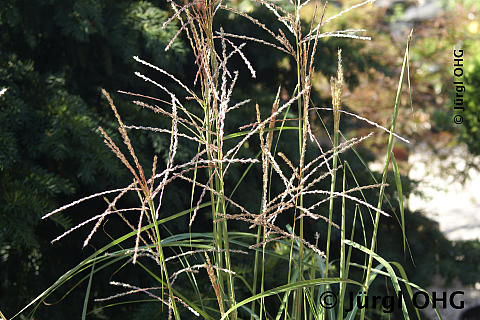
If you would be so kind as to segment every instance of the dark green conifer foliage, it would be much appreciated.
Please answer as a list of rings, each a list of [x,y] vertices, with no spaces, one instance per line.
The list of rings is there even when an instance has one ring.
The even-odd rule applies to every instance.
[[[104,144],[96,128],[102,124],[115,138],[116,128],[109,109],[100,96],[100,86],[114,92],[118,89],[136,90],[146,93],[144,84],[132,75],[138,69],[133,62],[132,55],[140,55],[169,70],[181,68],[187,51],[179,38],[167,54],[162,51],[177,29],[173,24],[164,30],[160,29],[167,13],[149,1],[110,1],[94,0],[72,1],[53,0],[31,1],[5,0],[0,7],[0,88],[8,88],[0,100],[0,275],[0,303],[3,312],[9,316],[54,280],[83,254],[88,253],[88,248],[81,252],[79,246],[57,245],[55,252],[49,242],[68,227],[102,208],[102,203],[67,213],[46,221],[39,220],[42,215],[64,204],[83,196],[130,182],[121,164]],[[137,139],[135,143],[151,161],[152,139]],[[138,108],[120,106],[137,119],[143,118]],[[75,305],[83,300],[76,298]]]

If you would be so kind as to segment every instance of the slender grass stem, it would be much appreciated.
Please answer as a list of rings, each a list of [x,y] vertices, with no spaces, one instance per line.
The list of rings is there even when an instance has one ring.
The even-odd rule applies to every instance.
[[[305,146],[304,135],[305,137],[307,119],[302,118],[308,116],[307,112],[302,112],[303,103],[308,103],[304,97],[300,96],[297,101],[298,111],[298,143],[300,163],[299,164],[299,195],[296,199],[296,204],[303,208],[303,194],[301,193],[302,187],[301,183],[303,176],[303,171],[305,152]],[[297,86],[299,90],[303,90],[305,86],[302,76],[306,61],[303,60],[305,47],[302,47],[301,42],[301,26],[296,24],[296,31],[295,35],[296,47]],[[300,319],[302,314],[301,310],[303,305],[302,301],[304,297],[304,289],[298,289],[295,294],[294,305],[294,311],[293,315],[295,319]],[[303,243],[299,243],[298,261],[299,275],[298,279],[301,281],[304,280],[303,275],[303,268],[304,250]],[[303,240],[304,234],[304,221],[302,216],[299,222],[299,235]],[[298,3],[295,3],[295,15],[299,15],[298,11],[300,7]],[[293,230],[295,230],[295,223],[297,215],[297,207],[295,207],[294,220],[294,225]],[[307,310],[304,307],[304,318],[307,314]]]
[[[342,206],[341,227],[340,232],[341,232],[340,255],[340,278],[345,279],[347,274],[345,269],[347,268],[345,259],[346,259],[345,245],[344,240],[345,242],[346,226],[345,222],[346,220],[346,209],[345,196],[342,196]],[[337,318],[339,320],[343,320],[343,308],[344,298],[346,287],[346,283],[340,283],[339,300]],[[344,195],[346,190],[346,160],[343,169],[343,181],[342,188]]]
[[[169,298],[171,306],[173,310],[174,316],[176,320],[180,320],[180,315],[176,306],[175,299],[172,289],[165,261],[163,250],[161,243],[161,239],[155,212],[155,207],[152,199],[148,201],[150,210],[151,216],[154,226],[156,237],[156,241],[157,249],[159,257],[159,261],[161,268],[161,275],[165,277],[165,283],[167,284],[167,288],[169,293]],[[162,292],[163,295],[163,289]]]
[[[393,115],[387,147],[387,152],[385,159],[382,175],[381,186],[377,205],[377,209],[381,209],[383,203],[383,199],[385,191],[385,186],[389,164],[390,164],[394,142],[394,138],[393,133],[395,130],[398,113],[400,105],[400,98],[403,85],[404,77],[408,60],[408,55],[409,45],[413,30],[412,30],[408,38],[399,81],[397,91]],[[370,249],[371,252],[375,252],[379,221],[380,219],[380,214],[377,210],[375,220]],[[362,303],[364,303],[368,292],[370,275],[373,261],[373,255],[370,255],[369,257],[364,287],[365,285],[365,293],[363,296]],[[362,309],[360,319],[363,320],[365,317],[365,309]]]
[[[256,293],[258,276],[259,258],[259,252],[255,250],[254,267],[254,271],[252,287],[252,292],[254,296]],[[257,229],[256,244],[259,244],[261,241],[262,230],[262,226],[258,226]],[[256,301],[255,299],[252,303],[251,308],[254,313],[255,311],[255,305]],[[250,320],[254,320],[253,316],[252,314]],[[261,311],[261,306],[260,309]]]

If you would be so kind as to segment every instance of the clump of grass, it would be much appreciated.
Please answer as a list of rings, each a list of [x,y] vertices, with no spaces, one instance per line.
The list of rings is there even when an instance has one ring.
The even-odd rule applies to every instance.
[[[341,53],[339,49],[337,76],[331,81],[332,106],[328,108],[313,108],[311,100],[312,81],[315,74],[314,63],[320,39],[326,37],[343,37],[359,40],[370,40],[360,34],[364,30],[341,30],[334,32],[322,32],[323,26],[353,8],[373,2],[365,1],[332,17],[324,17],[326,4],[319,10],[316,6],[311,24],[304,29],[299,13],[309,1],[292,1],[292,11],[288,11],[274,1],[254,0],[257,4],[266,7],[284,26],[276,32],[260,21],[220,0],[199,0],[191,2],[169,1],[173,14],[164,26],[178,19],[180,28],[165,50],[177,39],[180,33],[185,33],[195,58],[196,76],[192,87],[188,86],[176,76],[137,57],[133,59],[165,75],[185,92],[182,96],[175,94],[165,86],[140,73],[135,76],[159,88],[170,99],[164,100],[144,96],[140,93],[120,92],[139,99],[132,102],[170,119],[170,129],[125,125],[108,93],[103,92],[117,120],[122,140],[129,152],[126,156],[104,129],[98,128],[108,146],[131,173],[134,182],[125,187],[96,194],[79,200],[46,214],[43,219],[92,198],[109,197],[106,210],[60,235],[53,242],[90,223],[96,222],[83,244],[88,244],[103,221],[112,214],[119,215],[132,231],[113,240],[69,271],[29,305],[37,304],[75,275],[88,268],[93,273],[112,262],[127,259],[149,273],[158,283],[156,287],[145,288],[118,282],[111,284],[127,291],[96,301],[105,301],[128,295],[143,293],[167,306],[168,319],[197,316],[207,319],[240,319],[239,310],[257,319],[354,319],[359,310],[345,314],[342,306],[347,286],[356,286],[359,293],[366,291],[383,266],[397,291],[401,280],[410,285],[407,279],[397,277],[391,265],[374,253],[380,216],[390,216],[382,207],[388,168],[391,161],[394,137],[401,138],[394,133],[401,89],[408,56],[405,56],[390,129],[343,110],[341,104],[342,88],[344,84]],[[283,103],[280,98],[280,86],[272,105],[270,114],[263,118],[256,104],[256,122],[246,123],[239,132],[226,132],[230,111],[251,105],[250,99],[232,103],[232,97],[239,73],[229,69],[231,56],[238,55],[243,61],[252,79],[256,77],[254,66],[242,50],[250,42],[257,42],[280,51],[294,59],[297,70],[296,88]],[[342,162],[341,154],[374,135],[341,140],[340,117],[342,113],[362,120],[388,133],[387,153],[381,183],[347,188],[346,179],[351,172],[348,162]],[[126,130],[146,130],[169,135],[170,141],[166,169],[157,173],[157,156],[153,158],[152,174],[148,179]],[[246,210],[246,206],[233,200],[232,195],[252,166],[261,167],[262,192],[257,211]],[[271,41],[214,29],[215,15],[222,10],[235,14],[256,25],[270,37]],[[190,207],[174,215],[161,210],[165,191],[176,179],[191,183]],[[280,257],[288,263],[288,273],[282,286],[267,289],[265,266],[270,255],[274,254],[271,244],[288,247],[288,255]],[[295,103],[298,111],[298,163],[288,158],[277,146],[285,127],[286,115]],[[323,109],[333,110],[332,148],[325,150],[312,132],[310,115]],[[362,206],[376,213],[370,249],[353,241],[357,214],[362,219]],[[325,245],[308,242],[304,234],[305,219],[324,221],[329,226]],[[231,255],[253,254],[253,276],[250,283],[236,272]],[[210,209],[213,224],[211,233],[194,234],[190,231],[199,210]],[[191,218],[184,233],[161,238],[160,228],[168,222],[187,215]],[[340,303],[337,311],[324,309],[319,296],[339,284]],[[176,161],[177,151],[186,140],[197,143],[197,154],[184,164]],[[257,137],[261,143],[258,158],[239,158],[238,154],[248,140]],[[340,260],[334,269],[332,257],[332,232],[340,232]],[[212,292],[200,292],[197,280],[199,269],[206,269]],[[236,186],[226,184],[232,165],[244,168],[244,174]],[[118,201],[132,192],[138,197],[138,207],[117,209]],[[365,189],[379,189],[380,195],[376,207],[360,196]],[[364,251],[367,261],[362,267],[350,262],[352,248]],[[280,299],[276,315],[267,312],[264,299],[276,294]],[[240,221],[257,230],[250,233],[241,233],[230,230],[231,221]],[[355,214],[352,226],[346,226],[346,207],[355,205]],[[367,269],[363,278],[354,279],[349,271],[352,266]],[[197,292],[196,298],[182,292],[188,284],[177,285],[179,277],[187,277],[191,286],[186,292]],[[275,193],[270,185],[275,176],[281,182],[283,191]],[[137,224],[133,224],[122,215],[129,210],[135,212]],[[291,228],[276,223],[279,216],[291,218]],[[135,238],[133,247],[114,250],[115,246]],[[159,269],[152,270],[142,263],[141,259],[152,259]],[[317,148],[320,155],[314,158],[307,157],[307,148]],[[178,254],[167,257],[164,252],[165,246],[177,249]],[[318,189],[319,182],[330,180],[330,190]],[[328,216],[320,213],[317,208],[328,202]],[[337,213],[334,208],[334,199],[341,199],[342,209]],[[342,190],[337,190],[337,173],[342,173]],[[180,262],[184,268],[169,269],[172,261]],[[207,308],[205,294],[217,302]],[[200,180],[199,170],[205,171],[206,180]],[[233,243],[245,247],[241,250],[231,248]],[[204,259],[204,264],[193,264],[194,259]],[[245,289],[252,294],[246,297],[239,295]],[[341,225],[334,223],[336,215],[340,217]],[[373,259],[381,263],[373,269]],[[403,316],[408,319],[408,311],[404,307]],[[347,240],[347,227],[353,231]],[[88,295],[83,310],[88,308]],[[317,14],[321,22],[314,23]],[[365,318],[364,308],[359,317]]]

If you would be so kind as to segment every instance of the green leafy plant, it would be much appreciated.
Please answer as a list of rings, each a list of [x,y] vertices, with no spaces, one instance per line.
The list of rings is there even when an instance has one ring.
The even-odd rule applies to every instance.
[[[178,90],[173,91],[151,77],[137,72],[137,77],[160,89],[160,96],[155,98],[135,93],[126,93],[139,99],[133,103],[169,118],[170,127],[126,126],[110,94],[102,90],[117,120],[123,147],[103,128],[98,127],[106,144],[132,175],[133,182],[127,186],[94,194],[75,201],[44,215],[45,219],[86,201],[103,197],[107,203],[105,211],[69,229],[51,242],[57,241],[89,223],[95,224],[83,244],[87,246],[105,221],[112,216],[119,216],[132,231],[116,237],[66,273],[26,307],[35,306],[74,278],[80,283],[88,279],[82,317],[87,318],[93,278],[102,270],[113,265],[133,263],[135,271],[147,273],[157,285],[149,287],[116,281],[109,282],[123,291],[109,297],[95,298],[98,303],[142,292],[165,307],[163,312],[176,319],[198,316],[208,319],[343,319],[366,318],[366,309],[355,308],[347,313],[344,309],[347,290],[365,297],[376,276],[386,276],[398,294],[403,283],[411,297],[413,288],[421,289],[408,281],[401,265],[385,260],[376,253],[380,216],[392,216],[383,205],[389,165],[393,162],[401,218],[400,226],[405,236],[402,185],[392,151],[395,139],[406,140],[395,133],[396,120],[400,109],[400,96],[408,67],[408,42],[389,129],[342,109],[342,90],[344,83],[341,50],[339,50],[336,76],[331,81],[332,107],[317,107],[311,98],[317,48],[325,36],[369,40],[357,30],[322,31],[325,25],[358,5],[326,19],[325,8],[315,8],[311,25],[304,26],[299,13],[309,1],[280,4],[263,0],[255,1],[277,17],[282,27],[275,31],[247,13],[221,0],[201,0],[188,3],[171,2],[172,16],[163,23],[164,28],[178,19],[180,27],[165,49],[170,49],[182,32],[190,44],[195,60],[196,74],[193,86],[188,86],[176,75],[135,56],[137,62],[156,71],[168,81],[176,84]],[[271,107],[262,106],[248,99],[235,102],[232,95],[240,73],[231,69],[230,58],[238,56],[254,80],[257,76],[254,66],[242,50],[250,42],[260,43],[285,54],[296,63],[296,85],[292,92],[283,98],[281,83]],[[363,121],[388,134],[387,150],[381,180],[369,185],[360,185],[350,163],[341,156],[372,136],[374,132],[362,137],[346,138],[340,127],[342,114]],[[144,168],[130,138],[129,130],[145,130],[169,137],[165,169],[157,173],[158,157],[154,156],[151,171]],[[215,16],[220,10],[240,16],[265,32],[267,40],[231,32],[215,25]],[[172,181],[183,181],[190,186],[190,206],[177,213],[165,211],[164,194],[175,191]],[[333,129],[330,147],[323,145],[312,131],[312,117],[325,111],[332,113]],[[313,219],[326,223],[325,247],[316,236],[315,245],[305,233],[305,224]],[[236,195],[237,188],[254,173],[255,166],[262,174],[253,177],[261,186],[261,194]],[[229,116],[241,108],[251,108],[253,121],[234,129],[229,122]],[[178,161],[177,155],[183,142],[196,143],[196,154],[186,161]],[[199,215],[209,216],[212,232],[192,232]],[[338,310],[325,307],[323,297],[328,291],[335,292],[339,298]],[[187,218],[183,232],[171,233],[167,223]],[[366,237],[363,216],[367,210],[372,220],[373,233]],[[128,195],[137,196],[138,206],[124,208],[121,201]],[[359,219],[364,233],[364,244],[357,243],[355,232]],[[378,190],[377,204],[371,205],[363,193]],[[282,142],[285,138],[296,145],[295,155],[282,148]],[[251,273],[241,269],[246,263],[234,263],[251,256]],[[400,313],[408,320],[411,313],[403,301]],[[246,151],[251,143],[258,145],[258,152],[252,156]],[[233,167],[239,167],[242,174],[236,180],[231,178]],[[278,269],[273,283],[268,275]],[[342,175],[341,191],[336,183]],[[354,213],[353,219],[347,216],[347,210]],[[295,132],[294,142],[288,132]],[[320,209],[329,204],[326,213]],[[321,188],[325,182],[330,188]]]

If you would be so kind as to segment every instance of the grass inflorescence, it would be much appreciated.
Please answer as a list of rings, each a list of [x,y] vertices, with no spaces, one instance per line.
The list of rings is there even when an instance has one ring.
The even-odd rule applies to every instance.
[[[310,25],[305,26],[299,13],[310,1],[291,1],[285,6],[278,1],[255,0],[256,4],[265,7],[283,26],[275,30],[224,0],[199,0],[188,2],[169,0],[172,14],[163,26],[178,21],[179,30],[164,50],[169,48],[183,33],[194,55],[195,79],[190,87],[179,77],[136,56],[135,61],[169,78],[179,89],[174,91],[138,71],[136,76],[161,90],[165,98],[159,99],[132,92],[120,92],[136,99],[133,103],[169,119],[170,128],[125,125],[110,95],[102,90],[118,122],[118,130],[128,153],[124,153],[103,128],[98,128],[108,146],[131,173],[133,182],[128,186],[95,194],[79,200],[46,214],[45,218],[85,201],[104,197],[107,203],[105,211],[72,228],[53,240],[57,241],[87,224],[95,223],[84,242],[84,246],[88,245],[104,220],[111,215],[119,215],[132,231],[112,241],[70,270],[29,305],[37,305],[74,275],[86,270],[91,270],[82,318],[85,319],[92,275],[104,266],[126,258],[157,281],[157,286],[143,288],[138,285],[112,281],[112,285],[124,291],[112,296],[95,299],[100,302],[141,293],[161,303],[168,318],[241,319],[365,319],[365,309],[344,313],[343,304],[347,289],[363,295],[384,267],[396,291],[400,290],[399,281],[411,285],[405,277],[397,277],[391,264],[375,254],[380,216],[390,217],[382,205],[395,137],[405,140],[394,132],[400,105],[399,100],[408,58],[408,44],[393,112],[393,118],[389,129],[362,117],[342,109],[342,89],[344,85],[341,49],[338,53],[337,75],[331,80],[331,106],[317,107],[312,99],[312,84],[315,73],[316,53],[324,37],[350,38],[355,41],[371,39],[361,35],[365,30],[345,30],[322,32],[324,25],[354,8],[374,1],[362,2],[331,17],[326,17],[326,4],[315,8]],[[230,69],[230,59],[236,55],[245,65],[253,82],[257,75],[251,58],[242,51],[251,42],[259,43],[282,52],[296,62],[296,86],[287,99],[280,98],[281,84],[270,106],[260,106],[249,99],[238,101],[232,98],[240,73]],[[388,133],[387,152],[381,181],[375,184],[347,186],[347,178],[356,179],[349,163],[341,157],[343,153],[354,148],[373,135],[376,128]],[[170,136],[169,147],[164,170],[159,171],[157,155],[152,162],[151,177],[147,176],[128,134],[129,130],[143,130]],[[221,11],[240,16],[247,23],[253,23],[267,35],[267,40],[214,28],[215,17]],[[242,181],[256,165],[262,174],[257,176],[262,192],[257,208],[253,210],[232,196]],[[190,206],[175,214],[162,211],[166,190],[178,179],[191,185]],[[313,116],[321,110],[331,110],[333,122],[330,147],[325,146],[312,131]],[[342,134],[340,116],[357,118],[372,126],[372,132],[366,136],[347,138]],[[237,131],[229,131],[229,112],[254,105],[253,123],[246,123]],[[366,210],[374,215],[370,248],[354,241],[356,226],[361,221],[365,242],[367,237],[362,216]],[[270,288],[266,269],[269,259],[279,259],[288,267],[278,286]],[[298,156],[294,159],[278,147],[287,127],[297,131]],[[317,236],[314,243],[305,236],[305,223],[310,220],[321,221],[326,224],[327,235]],[[187,216],[190,220],[183,233],[162,236],[166,223]],[[190,232],[199,214],[204,214],[208,210],[212,223],[210,232],[198,233]],[[340,299],[338,309],[325,309],[319,296],[328,290],[334,290]],[[185,141],[196,144],[196,154],[186,162],[177,161],[177,152]],[[242,149],[251,139],[258,139],[260,150],[256,157],[240,157]],[[244,277],[235,263],[237,256],[250,256],[251,277]],[[137,207],[118,209],[117,205],[129,193],[139,198]],[[362,194],[365,189],[378,189],[377,205],[370,204]],[[228,177],[234,166],[244,171],[239,180],[233,186]],[[352,250],[365,254],[363,265],[351,262]],[[266,304],[266,297],[278,296],[274,312]],[[202,293],[199,283],[203,279],[208,279],[211,290]],[[246,223],[248,232],[234,231],[232,224]],[[132,210],[136,216],[135,224],[123,215]],[[154,269],[141,262],[145,259],[155,262],[158,269]],[[272,189],[272,181],[281,184],[282,192]],[[352,267],[363,270],[359,278],[351,272]],[[403,316],[409,320],[409,311],[402,305]],[[290,220],[290,224],[279,223],[279,217]],[[327,213],[320,211],[321,206],[329,204]],[[119,246],[126,243],[133,238],[132,247]],[[401,182],[396,169],[398,187],[401,195]],[[286,117],[296,109],[296,119]],[[352,219],[347,218],[347,209],[355,214]],[[323,189],[318,187],[324,182],[331,187]],[[336,210],[336,202],[341,201],[341,210]],[[307,153],[311,147],[316,153]],[[270,110],[267,115],[260,110]]]

